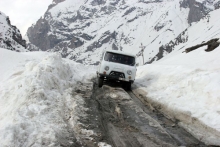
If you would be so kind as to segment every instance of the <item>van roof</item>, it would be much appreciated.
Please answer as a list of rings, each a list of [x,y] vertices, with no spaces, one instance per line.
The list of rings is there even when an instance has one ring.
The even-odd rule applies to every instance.
[[[109,52],[121,54],[130,56],[135,57],[137,57],[133,54],[131,54],[123,51],[113,50],[106,50],[103,52]]]

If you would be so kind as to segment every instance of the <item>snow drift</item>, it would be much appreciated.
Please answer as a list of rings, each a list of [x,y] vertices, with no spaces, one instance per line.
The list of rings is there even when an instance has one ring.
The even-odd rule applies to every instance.
[[[77,115],[81,115],[83,112],[80,107],[83,103],[83,99],[79,96],[72,95],[72,91],[77,85],[77,81],[85,81],[94,75],[87,71],[91,71],[95,73],[92,67],[85,67],[70,61],[63,60],[59,54],[50,54],[41,60],[39,60],[39,57],[26,63],[24,68],[19,68],[19,71],[5,77],[1,82],[2,87],[0,89],[0,138],[1,146],[57,146],[62,145],[67,146],[71,145],[75,138],[74,133],[74,126],[77,122]],[[25,54],[14,53],[1,49],[1,54],[17,54],[17,58],[25,57]],[[1,69],[1,73],[6,73],[2,70],[5,63],[3,62]],[[14,64],[19,64],[15,62]]]

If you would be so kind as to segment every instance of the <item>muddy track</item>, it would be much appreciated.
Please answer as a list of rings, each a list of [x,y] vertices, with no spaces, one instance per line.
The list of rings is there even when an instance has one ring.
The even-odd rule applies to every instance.
[[[85,98],[85,105],[88,109],[87,113],[87,117],[83,117],[80,119],[85,129],[95,131],[94,135],[89,139],[81,139],[80,141],[82,146],[94,147],[99,145],[97,143],[104,142],[114,147],[169,147],[181,146],[194,147],[204,147],[205,145],[197,140],[183,129],[178,126],[177,123],[170,120],[165,117],[160,113],[152,110],[146,106],[130,91],[125,91],[124,89],[117,87],[112,87],[112,85],[105,85],[101,88],[98,88],[96,82],[94,82],[93,91],[91,98]]]

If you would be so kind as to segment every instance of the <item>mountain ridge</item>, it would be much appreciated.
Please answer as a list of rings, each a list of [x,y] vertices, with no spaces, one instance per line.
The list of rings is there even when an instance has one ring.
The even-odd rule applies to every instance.
[[[16,26],[11,25],[10,19],[4,13],[0,11],[0,43],[0,47],[15,51],[27,51],[26,48],[26,40],[23,39],[21,34],[19,30]]]
[[[74,0],[54,0],[44,15],[44,16],[39,19],[36,24],[29,28],[27,32],[27,35],[31,43],[45,51],[60,52],[62,56],[84,64],[98,64],[100,54],[103,50],[108,49],[122,50],[136,54],[141,50],[139,46],[143,43],[145,47],[144,56],[145,54],[145,63],[152,63],[160,59],[175,49],[176,46],[180,43],[186,43],[188,37],[187,33],[189,28],[193,26],[202,19],[209,19],[209,13],[218,9],[219,9],[220,0],[209,1],[199,0],[183,0],[179,1],[171,0],[137,0],[133,1],[115,0],[88,0],[84,1]]]

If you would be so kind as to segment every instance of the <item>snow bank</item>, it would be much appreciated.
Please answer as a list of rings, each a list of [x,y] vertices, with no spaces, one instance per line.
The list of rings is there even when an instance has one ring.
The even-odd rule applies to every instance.
[[[18,72],[12,73],[16,69],[11,69],[11,74],[8,73],[6,62],[2,62],[0,69],[1,69],[1,74],[5,74],[5,72],[11,76],[6,76],[1,82],[0,95],[0,138],[1,146],[60,146],[58,145],[69,146],[74,141],[73,128],[77,121],[77,117],[84,108],[78,107],[84,103],[82,97],[72,95],[72,91],[76,85],[77,81],[85,81],[93,76],[95,76],[88,71],[95,73],[93,68],[89,67],[85,67],[80,64],[77,64],[71,61],[63,60],[59,54],[50,54],[41,60],[39,56],[35,58],[37,60],[29,59],[31,61],[23,61],[24,54],[14,53],[0,49],[2,54],[4,51],[4,56],[17,54],[16,59],[8,59],[7,62],[12,62],[16,65],[26,62],[25,66],[19,68]]]
[[[157,103],[157,107],[160,106],[159,110],[160,109],[170,117],[180,120],[183,127],[199,139],[207,144],[216,145],[220,145],[220,75],[220,60],[219,56],[220,52],[220,47],[211,52],[205,52],[204,48],[198,49],[187,54],[183,53],[180,51],[174,52],[154,64],[144,66],[138,68],[137,75],[137,79],[136,83],[139,88],[135,89],[145,91],[145,96],[149,101]]]
[[[12,73],[18,72],[25,69],[24,68],[24,67],[27,62],[32,60],[33,61],[39,62],[40,60],[49,54],[50,53],[44,52],[23,52],[19,53],[9,50],[1,48],[0,49],[0,71],[1,75],[0,78],[0,82],[3,82],[9,79]]]

